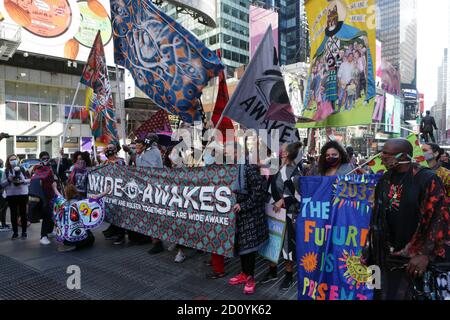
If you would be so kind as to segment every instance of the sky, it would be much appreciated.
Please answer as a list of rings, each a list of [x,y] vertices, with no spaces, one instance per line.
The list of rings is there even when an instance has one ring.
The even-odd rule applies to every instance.
[[[417,0],[418,4],[418,56],[417,60],[418,70],[418,91],[425,94],[425,110],[431,109],[437,98],[437,70],[442,62],[444,52],[444,48],[448,47],[450,38],[448,33],[449,13],[449,0]]]

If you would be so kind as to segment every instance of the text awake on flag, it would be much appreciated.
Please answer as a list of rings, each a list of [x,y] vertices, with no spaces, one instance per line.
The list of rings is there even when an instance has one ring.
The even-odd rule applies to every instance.
[[[92,103],[94,104],[95,113],[92,125],[92,133],[96,141],[96,145],[104,146],[110,143],[114,142],[118,143],[119,141],[117,130],[117,123],[114,110],[111,87],[108,76],[108,72],[105,59],[104,49],[100,32],[99,30],[96,37],[86,64],[84,68],[80,82],[93,89]]]
[[[253,129],[258,130],[263,129],[268,130],[268,134],[272,136],[276,129],[279,134],[279,140],[281,143],[298,141],[299,137],[298,131],[295,127],[295,119],[294,114],[290,119],[288,110],[282,114],[282,119],[274,115],[273,110],[278,110],[287,106],[285,99],[287,96],[275,49],[271,26],[269,26],[263,38],[238,85],[233,95],[224,110],[223,115],[241,124],[248,129]],[[268,136],[261,136],[264,141],[269,143]],[[272,120],[272,117],[277,118],[277,120]]]
[[[199,40],[174,20],[161,11],[148,0],[110,0],[111,9],[115,56],[115,62],[129,70],[134,79],[136,86],[142,90],[156,105],[170,113],[179,116],[184,122],[191,123],[195,121],[202,121],[201,105],[199,101],[203,89],[208,83],[210,79],[218,75],[223,68],[220,59]]]

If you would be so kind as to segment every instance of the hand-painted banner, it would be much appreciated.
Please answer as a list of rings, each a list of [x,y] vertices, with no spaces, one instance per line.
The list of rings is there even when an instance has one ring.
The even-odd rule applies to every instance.
[[[273,209],[273,204],[266,204],[266,212],[268,224],[269,232],[269,241],[259,250],[259,254],[271,262],[278,263],[281,251],[283,246],[283,242],[286,230],[286,210],[282,209],[279,213],[275,213]]]
[[[88,193],[97,194],[104,191],[106,187],[111,186],[112,193],[104,198],[107,221],[120,227],[159,239],[189,247],[229,257],[233,256],[235,229],[235,215],[231,210],[235,202],[232,189],[237,177],[237,166],[220,166],[216,165],[199,168],[160,169],[156,168],[133,168],[122,166],[108,165],[100,167],[89,175]]]
[[[302,116],[306,119],[312,119],[316,122],[298,123],[297,127],[337,127],[368,124],[372,123],[376,91],[374,66],[376,50],[376,26],[375,21],[376,11],[375,0],[310,0],[305,3],[310,28],[311,50],[311,69],[309,74],[304,108]]]
[[[374,198],[375,187],[381,175],[354,175],[338,177],[300,177],[302,199],[297,224],[298,298],[302,300],[363,300],[372,299],[373,293],[366,285],[369,278],[367,268],[360,263],[360,256],[367,237]]]

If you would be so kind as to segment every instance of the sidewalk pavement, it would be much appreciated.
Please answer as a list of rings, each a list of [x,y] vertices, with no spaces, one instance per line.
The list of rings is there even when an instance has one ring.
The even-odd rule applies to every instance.
[[[62,300],[95,300],[99,299],[118,300],[251,300],[295,300],[297,296],[297,282],[289,291],[278,291],[284,275],[284,262],[280,263],[278,281],[265,284],[257,284],[255,294],[250,296],[242,294],[243,286],[234,287],[227,284],[228,279],[240,272],[240,259],[232,258],[224,267],[228,274],[224,279],[208,280],[205,276],[212,268],[204,265],[204,261],[209,258],[209,254],[203,254],[191,249],[186,250],[187,259],[181,264],[174,263],[176,251],[166,251],[157,255],[149,255],[147,252],[152,245],[132,245],[128,242],[121,246],[114,246],[111,241],[105,241],[102,232],[109,225],[105,224],[94,231],[96,240],[93,248],[63,253],[57,251],[57,242],[53,238],[49,246],[40,246],[40,224],[34,224],[28,229],[28,240],[10,240],[12,232],[0,232],[0,300],[27,299]],[[68,277],[67,268],[73,264],[81,268],[81,290],[69,290],[66,285]],[[260,280],[267,271],[268,263],[258,256],[256,264],[256,281]],[[169,245],[165,243],[166,250]]]

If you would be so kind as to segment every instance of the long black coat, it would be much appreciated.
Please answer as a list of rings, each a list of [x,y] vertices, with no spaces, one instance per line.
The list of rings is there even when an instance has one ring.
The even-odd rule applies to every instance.
[[[237,193],[237,202],[241,207],[241,211],[237,213],[236,224],[236,234],[235,245],[237,253],[241,255],[256,251],[268,240],[269,236],[267,221],[265,212],[265,208],[267,192],[267,181],[260,173],[258,165],[245,165],[245,172],[246,188],[249,194],[243,194]]]

